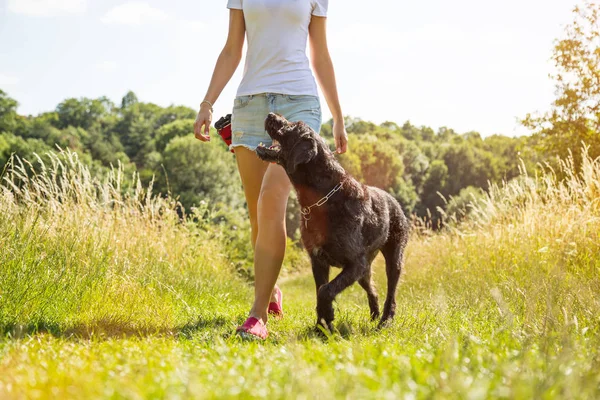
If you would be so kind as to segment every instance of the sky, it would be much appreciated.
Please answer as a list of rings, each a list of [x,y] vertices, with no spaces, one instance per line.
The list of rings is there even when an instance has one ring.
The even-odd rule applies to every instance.
[[[554,97],[554,84],[548,76],[552,71],[551,57],[554,40],[562,36],[566,25],[572,20],[571,12],[579,0],[505,0],[496,2],[477,0],[430,0],[414,1],[392,0],[329,0],[328,25],[329,48],[334,63],[343,114],[377,123],[391,121],[435,128],[448,127],[460,133],[476,131],[486,136],[492,134],[519,135],[528,133],[517,121],[528,113],[547,110]],[[226,40],[229,11],[224,0],[0,0],[0,88],[19,102],[18,112],[25,115],[53,110],[65,98],[106,96],[116,103],[131,89],[140,100],[164,106],[175,104],[197,108],[205,93],[217,58]],[[243,61],[215,105],[214,120],[230,112],[243,70]],[[324,121],[332,116],[323,99]]]

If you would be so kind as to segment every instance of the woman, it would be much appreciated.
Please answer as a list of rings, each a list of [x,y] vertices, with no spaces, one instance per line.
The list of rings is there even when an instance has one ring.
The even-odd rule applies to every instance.
[[[264,120],[269,112],[279,113],[291,121],[303,121],[319,133],[321,122],[321,109],[316,84],[306,54],[307,39],[310,44],[312,66],[333,117],[333,129],[337,153],[345,153],[347,145],[347,137],[337,91],[334,72],[326,41],[326,20],[328,0],[228,0],[227,6],[230,10],[229,31],[227,41],[217,61],[207,93],[201,104],[195,126],[195,137],[202,141],[210,141],[208,134],[212,118],[212,106],[235,71],[241,59],[245,34],[248,40],[245,71],[234,102],[232,121],[232,143],[248,206],[254,252],[255,288],[254,303],[246,322],[236,330],[243,335],[265,339],[268,334],[266,327],[269,312],[282,317],[281,291],[275,286],[284,257],[286,240],[285,213],[291,185],[282,166],[264,162],[256,156],[255,149],[261,142],[267,146],[273,143],[264,128]]]

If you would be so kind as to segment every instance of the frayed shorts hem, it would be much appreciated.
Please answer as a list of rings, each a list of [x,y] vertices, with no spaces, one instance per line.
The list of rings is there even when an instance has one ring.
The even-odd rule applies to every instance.
[[[229,150],[234,150],[235,148],[242,147],[252,151],[256,151],[256,147],[257,149],[258,145],[251,145],[240,143],[236,144],[233,144],[229,145]]]

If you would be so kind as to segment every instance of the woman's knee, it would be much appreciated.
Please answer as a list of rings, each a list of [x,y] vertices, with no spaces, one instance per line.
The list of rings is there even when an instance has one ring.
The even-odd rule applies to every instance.
[[[290,190],[286,187],[278,187],[270,185],[264,185],[261,189],[258,201],[258,212],[260,215],[261,211],[270,211],[272,212],[281,211],[285,212],[289,195]]]
[[[273,205],[286,204],[291,189],[291,185],[289,179],[281,167],[277,166],[278,167],[271,167],[264,176],[260,190],[259,198],[258,202],[259,206],[263,203],[273,203]]]

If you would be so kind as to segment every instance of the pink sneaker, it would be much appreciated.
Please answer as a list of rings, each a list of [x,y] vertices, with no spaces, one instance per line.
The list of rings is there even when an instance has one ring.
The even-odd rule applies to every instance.
[[[263,322],[254,317],[249,317],[242,326],[240,326],[236,329],[236,333],[242,337],[246,339],[261,339],[263,340],[267,338],[268,334],[267,328]]]
[[[282,299],[282,293],[281,291],[277,286],[274,290],[275,297],[277,301],[275,302],[270,302],[268,308],[268,313],[272,315],[277,318],[283,318]]]

